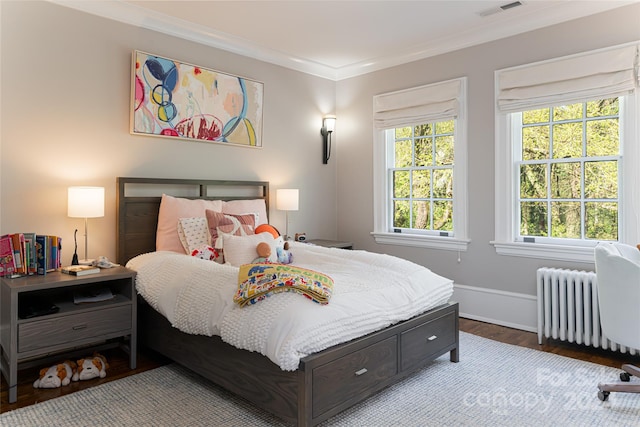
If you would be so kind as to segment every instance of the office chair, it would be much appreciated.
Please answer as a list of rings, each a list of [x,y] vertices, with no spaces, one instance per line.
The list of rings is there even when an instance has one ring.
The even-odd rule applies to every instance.
[[[614,242],[598,243],[595,249],[595,262],[597,281],[597,289],[601,326],[604,335],[612,341],[623,346],[640,350],[640,249],[632,246]],[[598,384],[598,397],[602,402],[608,399],[610,392],[640,393],[640,380],[631,385],[631,376],[640,377],[640,368],[628,364],[624,364],[620,376],[621,382],[614,383]]]

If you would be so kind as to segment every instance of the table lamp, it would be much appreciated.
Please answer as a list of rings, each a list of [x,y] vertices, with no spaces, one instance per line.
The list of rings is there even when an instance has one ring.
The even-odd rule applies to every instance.
[[[77,254],[74,254],[74,259],[72,263],[76,262],[82,265],[91,265],[94,261],[88,258],[88,218],[104,217],[104,207],[105,193],[103,187],[68,187],[68,216],[74,218],[85,218],[85,238],[84,259],[77,262]]]
[[[288,211],[297,211],[299,208],[299,189],[278,189],[276,195],[276,208],[279,210],[284,210],[286,213],[286,220],[284,240],[286,241],[289,240],[288,229],[289,220],[288,219]]]

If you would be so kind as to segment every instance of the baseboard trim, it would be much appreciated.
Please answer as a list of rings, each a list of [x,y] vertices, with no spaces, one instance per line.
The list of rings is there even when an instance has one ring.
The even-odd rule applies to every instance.
[[[537,332],[537,296],[530,295],[464,285],[454,284],[454,291],[452,299],[460,304],[460,317],[486,322],[531,332]]]

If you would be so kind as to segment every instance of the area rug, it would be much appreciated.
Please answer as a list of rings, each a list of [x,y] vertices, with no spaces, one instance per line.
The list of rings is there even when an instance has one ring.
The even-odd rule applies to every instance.
[[[460,363],[451,363],[445,354],[412,377],[386,389],[365,401],[326,421],[321,426],[399,426],[404,427],[447,426],[640,426],[640,395],[613,392],[606,403],[597,399],[597,382],[617,380],[620,370],[534,350],[501,343],[461,332]],[[182,367],[172,364],[31,406],[8,412],[0,416],[1,426],[286,426],[282,421],[240,399]]]

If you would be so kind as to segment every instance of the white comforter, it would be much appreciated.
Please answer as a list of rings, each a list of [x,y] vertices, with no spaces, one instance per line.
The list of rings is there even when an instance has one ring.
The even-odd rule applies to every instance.
[[[253,305],[241,308],[232,302],[237,286],[238,268],[171,252],[157,252],[140,255],[126,265],[137,272],[136,284],[138,292],[153,307],[167,318],[173,326],[187,333],[211,336],[218,335],[226,342],[239,348],[258,352],[268,357],[283,370],[297,370],[301,357],[369,333],[414,316],[448,301],[453,291],[452,281],[414,263],[395,257],[363,251],[351,251],[294,243],[290,247],[294,260],[294,265],[322,272],[334,279],[334,292],[328,305],[319,305],[296,293],[279,293]]]

